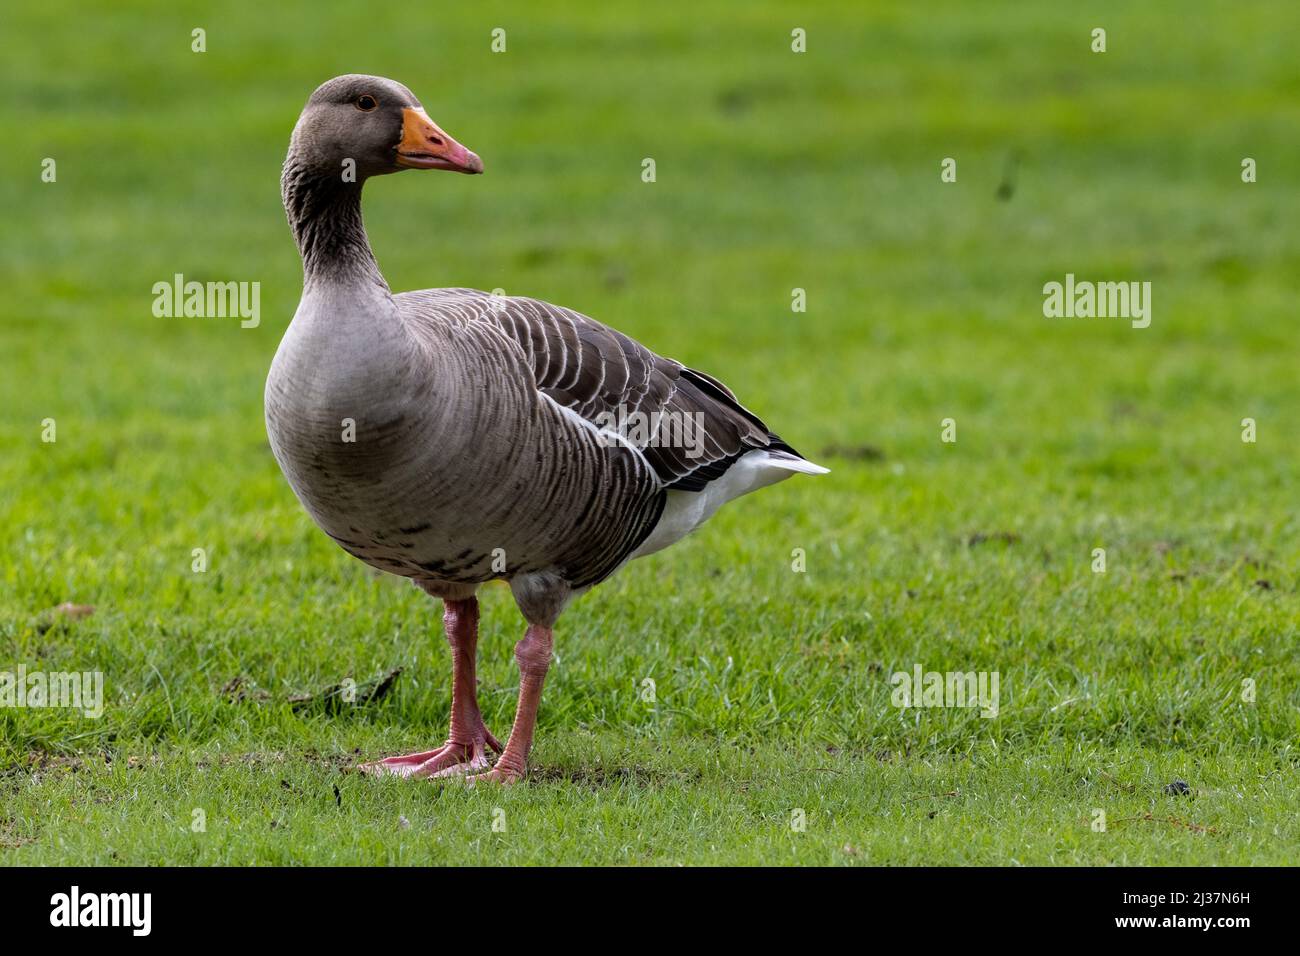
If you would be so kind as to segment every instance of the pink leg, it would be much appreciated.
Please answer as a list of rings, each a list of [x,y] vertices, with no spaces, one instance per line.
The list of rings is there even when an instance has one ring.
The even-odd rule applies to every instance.
[[[517,783],[525,774],[527,757],[531,746],[544,680],[549,667],[553,643],[552,628],[530,623],[523,639],[516,645],[515,652],[521,675],[518,706],[512,730],[504,750],[492,770],[468,778],[469,782],[490,781],[505,784]]]
[[[450,733],[447,742],[438,749],[389,758],[363,765],[361,769],[367,773],[422,777],[448,775],[487,768],[486,748],[490,747],[500,753],[503,747],[485,727],[478,706],[476,692],[476,663],[477,629],[479,615],[477,598],[471,597],[464,600],[445,600],[444,624],[453,655],[453,686]]]

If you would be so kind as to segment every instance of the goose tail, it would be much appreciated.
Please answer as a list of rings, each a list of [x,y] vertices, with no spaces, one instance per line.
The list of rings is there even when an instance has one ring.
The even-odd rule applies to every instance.
[[[798,455],[778,450],[769,450],[767,464],[773,467],[810,475],[821,475],[830,473],[830,469],[824,467],[807,460]]]

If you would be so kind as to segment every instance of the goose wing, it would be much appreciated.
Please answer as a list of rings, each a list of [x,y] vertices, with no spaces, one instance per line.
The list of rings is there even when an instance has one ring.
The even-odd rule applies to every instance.
[[[738,401],[735,395],[714,377],[657,354],[627,336],[578,312],[530,298],[500,296],[468,290],[448,290],[473,311],[473,321],[492,324],[523,351],[540,393],[602,431],[610,433],[642,455],[667,490],[700,491],[723,474],[745,454],[765,449],[777,457],[799,462],[803,458]]]

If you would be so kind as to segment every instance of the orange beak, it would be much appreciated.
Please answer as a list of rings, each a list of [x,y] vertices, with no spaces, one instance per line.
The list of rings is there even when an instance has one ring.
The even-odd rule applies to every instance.
[[[402,167],[420,169],[439,169],[471,174],[483,173],[483,163],[477,155],[457,142],[436,125],[422,109],[404,108],[402,137],[397,147],[396,164]]]

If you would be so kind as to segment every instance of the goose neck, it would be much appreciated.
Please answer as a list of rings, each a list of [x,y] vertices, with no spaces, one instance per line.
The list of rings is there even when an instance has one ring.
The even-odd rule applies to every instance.
[[[286,213],[304,266],[304,285],[308,287],[322,282],[375,285],[386,295],[389,290],[375,260],[364,226],[361,209],[362,181],[346,182],[339,173],[325,174],[296,161],[292,154],[286,161],[282,177],[282,196]]]

